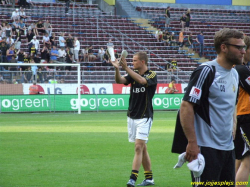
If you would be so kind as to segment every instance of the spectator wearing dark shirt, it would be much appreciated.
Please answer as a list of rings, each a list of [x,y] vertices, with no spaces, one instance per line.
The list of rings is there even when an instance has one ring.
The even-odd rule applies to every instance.
[[[26,63],[30,63],[30,58],[28,54],[29,53],[24,53],[24,58],[23,62]],[[23,71],[28,69],[28,66],[22,66],[22,69]]]
[[[29,52],[32,46],[32,42],[31,44],[30,42],[31,42],[31,41],[35,35],[33,34],[32,30],[28,30],[28,32],[26,36],[26,37],[28,41],[29,44],[30,43],[30,44],[28,45],[28,50]]]
[[[37,76],[37,81],[41,83],[45,82],[44,81],[44,73],[42,71],[42,67],[38,67]]]
[[[96,56],[92,53],[94,53],[93,50],[93,46],[91,45],[88,50],[88,61],[90,62],[95,60],[96,58]]]
[[[36,26],[37,26],[38,34],[40,32],[44,35],[46,33],[43,22],[41,21],[43,20],[39,20],[39,21]]]
[[[56,45],[55,40],[55,33],[52,33],[52,36],[50,36],[50,41],[52,46]]]
[[[103,57],[103,66],[107,66],[112,64],[109,64],[109,58],[108,51],[107,49]]]
[[[204,36],[202,30],[199,35],[198,33],[196,40],[199,45],[199,56],[202,57],[203,56],[204,42]]]
[[[0,50],[0,63],[2,63],[2,52]],[[5,70],[4,66],[0,66],[0,71],[4,71]]]
[[[177,42],[175,37],[175,33],[173,31],[169,37],[169,42],[168,42],[171,47],[173,45],[171,44],[176,44]]]
[[[25,68],[24,77],[26,83],[31,83],[32,79],[32,73],[31,66],[28,66],[26,70]]]
[[[41,51],[41,63],[49,62],[50,58],[49,50],[48,49],[46,45],[44,45]]]
[[[68,14],[69,9],[70,5],[70,0],[65,0],[65,14]]]
[[[186,23],[186,15],[184,12],[180,19],[180,22],[182,29],[181,31],[184,31]]]
[[[71,53],[75,52],[74,51],[74,39],[70,33],[68,37],[66,40],[66,46],[69,47]]]
[[[168,31],[167,31],[163,33],[162,42],[164,45],[165,46],[166,46],[169,40],[169,35]]]
[[[188,9],[186,13],[186,20],[185,31],[189,31],[189,27],[191,18],[190,12],[191,13],[190,9]]]
[[[10,71],[17,71],[17,67],[13,66],[9,66],[8,69]],[[11,63],[17,63],[17,58],[16,60],[15,56],[12,56],[10,62]]]
[[[17,60],[17,63],[24,63],[24,54],[22,50],[19,50],[17,53],[17,58],[18,56]],[[19,70],[22,71],[23,70],[23,66],[18,66]]]
[[[66,63],[71,63],[72,65],[73,57],[72,59],[73,54],[70,50],[70,48],[68,47],[66,47]],[[68,71],[71,71],[71,66],[66,66],[65,70]],[[66,73],[67,76],[67,71]]]
[[[170,6],[168,6],[166,10],[166,14],[165,27],[168,28],[170,24]]]
[[[1,41],[1,47],[0,48],[2,53],[1,57],[1,61],[3,62],[7,62],[6,53],[8,49],[6,44],[7,43],[3,41],[2,43]]]

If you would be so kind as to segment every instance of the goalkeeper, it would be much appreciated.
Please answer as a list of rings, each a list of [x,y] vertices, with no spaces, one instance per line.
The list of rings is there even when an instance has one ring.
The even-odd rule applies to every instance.
[[[133,64],[134,70],[129,68],[126,61],[123,56],[120,62],[116,59],[115,61],[111,62],[115,69],[115,79],[116,83],[128,85],[131,84],[129,106],[127,113],[128,136],[129,142],[135,142],[135,153],[132,165],[132,169],[130,177],[126,187],[134,187],[137,179],[140,167],[142,165],[144,169],[145,180],[143,180],[141,184],[138,184],[138,186],[145,186],[154,185],[154,181],[152,172],[151,167],[151,163],[146,144],[148,140],[149,133],[152,125],[153,119],[153,112],[152,99],[155,93],[157,85],[157,76],[155,72],[148,69],[147,65],[148,63],[148,58],[146,52],[137,52],[133,57]],[[121,76],[119,67],[119,63],[122,67],[127,73],[125,76]]]

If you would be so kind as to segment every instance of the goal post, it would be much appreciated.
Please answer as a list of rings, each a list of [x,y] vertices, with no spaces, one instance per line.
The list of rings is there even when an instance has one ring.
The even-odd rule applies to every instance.
[[[47,112],[72,111],[81,114],[81,107],[80,103],[81,99],[81,70],[80,64],[52,63],[0,63],[0,112]],[[38,94],[31,94],[31,86],[36,84],[38,88]]]

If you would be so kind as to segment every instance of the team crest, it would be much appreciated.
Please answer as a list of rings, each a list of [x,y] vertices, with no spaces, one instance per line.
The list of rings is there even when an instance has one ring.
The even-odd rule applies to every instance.
[[[246,78],[245,80],[250,86],[250,76]]]
[[[193,86],[189,95],[190,96],[196,99],[200,99],[202,91],[201,89],[194,86]]]

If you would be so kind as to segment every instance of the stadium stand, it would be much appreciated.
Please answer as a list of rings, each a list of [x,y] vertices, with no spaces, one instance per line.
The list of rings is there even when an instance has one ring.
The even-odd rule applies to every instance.
[[[207,59],[211,60],[215,58],[216,54],[213,48],[213,37],[215,32],[225,27],[230,28],[234,28],[242,31],[248,36],[250,33],[249,29],[250,25],[250,11],[244,10],[227,10],[219,9],[221,10],[209,9],[197,9],[191,9],[191,23],[190,32],[192,32],[193,36],[197,36],[201,30],[205,38],[205,43],[204,54]],[[142,10],[146,12],[149,16],[151,18],[150,21],[154,27],[159,28],[165,29],[165,8],[147,7],[137,7],[137,10]],[[172,12],[171,17],[171,25],[170,32],[180,32],[180,18],[182,14],[188,9],[180,8],[172,8],[171,11]],[[195,51],[198,52],[198,45],[195,45]]]
[[[161,42],[157,42],[153,32],[148,30],[139,23],[134,22],[135,19],[122,16],[109,15],[99,10],[97,4],[87,5],[89,4],[81,4],[71,5],[71,10],[68,15],[64,15],[65,8],[63,3],[35,3],[35,6],[25,10],[26,13],[29,17],[26,22],[26,27],[35,21],[48,19],[52,25],[53,29],[53,33],[56,33],[56,40],[58,44],[59,33],[66,32],[65,39],[68,33],[77,37],[81,44],[81,50],[87,48],[92,44],[94,51],[94,55],[97,55],[99,49],[102,47],[106,48],[106,44],[111,37],[118,55],[124,49],[128,51],[128,62],[132,62],[133,54],[137,51],[142,50],[148,52],[150,59],[149,65],[152,70],[157,71],[159,84],[168,82],[174,75],[179,83],[183,83],[187,82],[191,73],[199,64],[197,54],[193,56],[187,53],[186,49],[180,51],[178,46],[164,46]],[[214,32],[224,27],[236,28],[242,31],[248,35],[250,34],[249,28],[250,26],[249,11],[224,10],[192,9],[192,14],[190,30],[195,40],[197,33],[204,30],[205,42],[204,56],[210,60],[216,57],[215,51],[213,49],[213,38]],[[82,77],[82,83],[114,83],[114,70],[112,66],[104,65],[98,58],[92,62],[87,62],[81,61]],[[137,7],[137,11],[145,11],[150,19],[148,21],[153,27],[165,30],[165,9],[153,7]],[[170,32],[174,32],[177,37],[181,28],[179,21],[181,15],[187,9],[179,8],[173,8],[171,15],[172,20],[171,25]],[[14,9],[6,5],[1,5],[0,21],[12,22],[11,15]],[[178,70],[172,74],[166,70],[166,66],[174,57],[178,63]],[[76,83],[76,75],[73,73],[63,77],[66,83]],[[28,48],[26,36],[22,35],[22,40],[21,49],[27,52]],[[193,51],[198,52],[197,43]],[[36,37],[41,41],[43,36]],[[40,41],[40,48],[42,48],[42,44]]]

